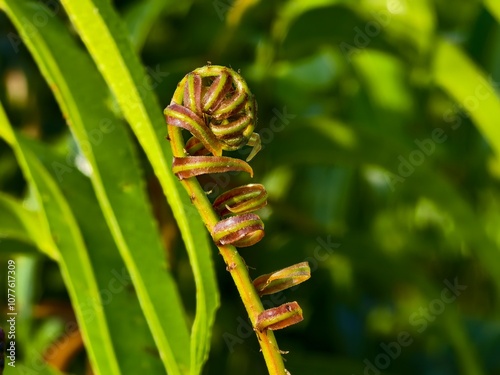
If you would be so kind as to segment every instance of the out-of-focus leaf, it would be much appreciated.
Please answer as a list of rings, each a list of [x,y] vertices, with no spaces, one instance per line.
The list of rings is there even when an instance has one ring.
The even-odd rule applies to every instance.
[[[410,44],[415,46],[418,52],[424,52],[431,46],[432,38],[435,26],[435,19],[432,1],[428,0],[417,1],[395,0],[391,1],[381,0],[361,0],[359,4],[355,4],[349,5],[355,10],[364,15],[366,22],[359,25],[360,30],[368,39],[369,44],[384,34],[391,45],[399,46],[406,50],[408,47],[404,44]]]
[[[187,194],[181,192],[181,186],[170,171],[172,155],[167,145],[159,141],[164,139],[166,131],[164,120],[159,106],[155,99],[150,85],[144,85],[145,72],[133,50],[125,30],[124,26],[109,2],[102,0],[84,0],[76,2],[66,0],[62,2],[102,74],[115,96],[121,108],[149,159],[158,178],[180,228],[190,258],[197,289],[197,312],[191,335],[191,350],[186,350],[184,341],[178,343],[169,349],[175,352],[169,355],[167,368],[174,374],[185,373],[190,367],[193,375],[198,374],[208,355],[211,329],[218,304],[218,299],[209,243],[206,236],[200,235],[206,231],[198,216],[188,217],[186,207],[191,207]],[[157,83],[162,80],[163,71],[155,77]],[[166,342],[161,345],[164,350],[167,346]]]
[[[275,40],[279,42],[286,40],[287,49],[291,49],[304,44],[316,47],[326,44],[334,44],[349,62],[351,56],[368,52],[373,48],[390,47],[402,48],[404,55],[413,58],[428,50],[435,26],[435,21],[430,1],[411,2],[400,0],[389,1],[381,0],[356,1],[338,0],[320,0],[305,2],[290,0],[282,8],[273,26],[272,34]],[[309,43],[313,36],[318,43]],[[336,19],[334,23],[329,22],[329,19]],[[315,24],[314,28],[309,26]]]
[[[468,112],[473,121],[496,154],[500,159],[500,128],[497,121],[500,117],[500,100],[484,73],[457,47],[445,41],[440,41],[436,48],[436,52],[434,64],[434,78],[437,84],[453,98],[460,106],[464,111]]]
[[[39,360],[40,353],[43,353],[61,337],[66,338],[66,333],[64,332],[65,324],[63,320],[55,316],[51,316],[43,320],[40,325],[37,325],[35,334],[32,332],[30,336],[30,342],[25,345],[31,349],[26,355],[25,360],[28,362]],[[53,357],[57,357],[59,353],[57,351]],[[76,325],[72,326],[76,328]]]
[[[302,127],[296,127],[289,130],[282,140],[275,140],[272,148],[267,148],[268,156],[276,163],[307,165],[310,164],[356,166],[366,164],[377,164],[382,166],[387,170],[396,173],[399,161],[398,156],[408,154],[414,148],[406,148],[399,142],[391,138],[390,134],[382,134],[375,129],[358,128],[356,146],[351,145],[346,148],[339,147],[337,137],[335,133],[335,121],[327,118],[317,117],[308,120],[301,126],[308,126],[308,130],[304,132]],[[433,171],[429,161],[415,168],[413,173],[401,182],[394,183],[391,188],[396,191],[401,190],[416,197],[423,196],[429,197],[444,211],[450,213],[456,223],[457,229],[456,233],[464,240],[472,245],[484,268],[489,270],[496,287],[496,293],[500,295],[500,275],[496,270],[500,269],[500,258],[496,257],[497,250],[495,245],[485,234],[484,228],[478,222],[471,206],[443,176]],[[388,190],[391,185],[391,179],[381,181]],[[432,181],[432,184],[421,184],[417,181]],[[380,151],[383,146],[384,153]]]
[[[142,310],[129,273],[120,255],[117,245],[112,236],[94,193],[90,180],[83,175],[73,164],[68,165],[64,155],[57,154],[45,145],[37,142],[32,141],[29,146],[39,157],[41,161],[54,178],[57,178],[57,171],[50,167],[55,164],[64,164],[73,169],[71,173],[66,174],[60,182],[61,189],[73,211],[80,213],[77,218],[79,225],[88,248],[89,256],[94,269],[97,281],[102,291],[103,299],[103,308],[107,317],[114,345],[120,359],[120,366],[126,374],[129,370],[138,373],[163,374],[165,371],[146,320]],[[133,331],[135,351],[141,355],[140,361],[134,356],[130,356],[130,336]]]
[[[122,17],[127,27],[129,36],[136,51],[140,51],[142,48],[150,32],[153,28],[158,19],[162,16],[171,14],[182,15],[186,13],[191,6],[192,0],[179,2],[168,0],[144,0],[131,3],[127,8],[123,14]]]
[[[494,0],[484,0],[484,4],[496,19],[500,24],[500,4],[498,1]]]
[[[80,328],[86,344],[89,356],[96,374],[121,374],[116,355],[114,351],[108,325],[104,313],[94,303],[102,303],[98,287],[82,236],[72,212],[53,179],[27,146],[14,132],[7,118],[2,106],[0,106],[0,136],[11,145],[22,168],[26,178],[33,187],[40,209],[40,231],[51,234],[53,242],[53,248],[57,248],[59,252],[56,257],[73,303]]]
[[[228,10],[226,17],[226,21],[229,28],[233,29],[233,28],[237,27],[245,13],[252,7],[259,3],[261,0],[235,0],[231,5],[231,6]],[[226,4],[222,3],[220,4],[223,6]]]
[[[330,48],[325,48],[317,53],[302,60],[292,62],[286,61],[277,63],[273,70],[275,77],[283,84],[289,85],[292,84],[300,88],[301,91],[305,91],[326,90],[332,86],[335,82],[335,78],[338,78],[339,60],[338,55]],[[285,86],[284,90],[288,90]]]
[[[335,373],[344,374],[362,374],[363,372],[364,366],[362,361],[331,356],[325,356],[318,354],[313,354],[301,359],[291,356],[287,362],[289,370],[292,374],[297,373],[297,374],[304,373],[319,374]]]
[[[36,375],[64,375],[64,373],[55,369],[50,366],[40,366],[39,363],[40,357],[35,361],[24,361],[16,362],[16,370],[21,374],[28,374],[32,373],[36,371]]]
[[[19,240],[7,237],[7,238],[2,239],[1,244],[1,248],[0,253],[4,255],[9,254],[20,254],[32,256],[40,255],[40,249],[33,243]]]
[[[433,300],[442,293],[442,286],[437,287],[422,272],[418,264],[409,258],[396,259],[390,256],[386,257],[374,252],[368,252],[361,245],[363,241],[355,240],[346,245],[355,250],[348,255],[360,274],[371,274],[373,278],[382,277],[387,288],[394,288],[394,279],[397,278],[401,284],[408,282],[418,287],[422,292],[425,303]],[[464,374],[481,375],[486,374],[479,362],[477,354],[466,329],[464,319],[457,312],[457,305],[448,305],[443,315],[434,316],[436,322],[429,322],[438,325],[439,330],[449,337],[458,358],[459,365],[464,368]],[[420,308],[422,301],[416,301],[407,312],[403,306],[399,307],[405,323],[408,322],[409,316]],[[380,275],[379,267],[385,270],[390,269],[392,274]],[[410,323],[409,329],[414,330],[416,325]],[[415,334],[426,333],[415,330]],[[375,262],[378,267],[372,267]],[[408,295],[403,299],[407,301]]]
[[[273,27],[273,34],[274,38],[280,41],[284,40],[292,23],[304,13],[313,9],[327,7],[336,4],[345,2],[347,0],[321,0],[307,1],[307,2],[299,0],[289,0],[280,10],[280,11]]]
[[[405,80],[405,68],[403,63],[395,58],[391,55],[375,51],[370,51],[369,53],[357,55],[353,58],[353,64],[365,89],[370,97],[370,103],[380,111],[386,111],[403,115],[411,112],[413,103],[407,86]]]
[[[26,243],[35,245],[44,253],[53,259],[57,258],[57,250],[52,247],[53,245],[49,238],[47,237],[45,232],[39,230],[39,215],[24,208],[21,203],[0,192],[0,238],[4,239],[6,237],[19,240]],[[3,244],[2,251],[9,252],[9,248]]]
[[[155,22],[161,14],[163,9],[167,6],[172,6],[172,4],[168,4],[168,2],[161,0],[144,0],[146,1],[135,2],[129,7],[123,16],[124,22],[126,23],[131,41],[137,51],[140,51],[149,33]]]

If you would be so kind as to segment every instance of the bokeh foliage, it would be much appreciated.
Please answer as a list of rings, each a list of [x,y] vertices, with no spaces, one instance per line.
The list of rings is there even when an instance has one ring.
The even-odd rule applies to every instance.
[[[262,150],[252,162],[255,182],[263,182],[270,194],[269,206],[263,210],[267,236],[257,246],[241,251],[254,277],[307,259],[313,271],[311,280],[291,291],[264,298],[268,307],[297,299],[304,310],[305,322],[276,334],[291,374],[500,374],[500,324],[499,317],[500,277],[500,4],[495,0],[391,0],[185,1],[147,0],[141,1],[69,0],[61,1],[1,0],[0,75],[2,79],[0,99],[9,120],[0,115],[0,255],[3,279],[7,258],[18,261],[18,359],[27,373],[58,374],[58,370],[37,361],[40,353],[70,373],[84,374],[90,357],[96,374],[171,373],[251,375],[267,373],[236,289],[186,197],[169,171],[170,151],[161,114],[182,75],[209,61],[239,69],[257,98]],[[202,179],[202,184],[211,195],[241,184],[245,177],[229,174]],[[85,352],[74,329],[75,313],[86,344]],[[215,276],[220,294],[220,307],[211,326],[218,299]],[[57,344],[58,337],[76,346]],[[90,298],[92,314],[84,310]],[[210,345],[209,358],[200,370]]]

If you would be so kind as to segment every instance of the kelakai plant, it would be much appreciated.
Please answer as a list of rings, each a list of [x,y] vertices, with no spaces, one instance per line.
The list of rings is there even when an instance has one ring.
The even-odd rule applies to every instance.
[[[290,302],[264,311],[260,296],[278,292],[307,280],[311,276],[307,262],[297,264],[269,274],[258,277],[252,282],[245,263],[236,248],[252,246],[264,237],[264,223],[254,212],[267,204],[267,192],[262,184],[250,184],[225,191],[211,203],[196,177],[205,174],[238,171],[248,172],[253,177],[253,170],[246,161],[223,155],[223,151],[235,151],[247,145],[254,147],[246,160],[250,161],[260,150],[260,137],[254,131],[256,120],[256,101],[243,78],[235,71],[224,66],[207,65],[188,73],[177,86],[171,102],[164,111],[168,128],[168,135],[174,155],[173,172],[182,182],[217,246],[236,285],[258,339],[270,375],[290,374],[284,367],[283,360],[272,330],[284,328],[302,320],[302,310],[297,302]],[[183,128],[192,136],[185,142],[182,132]]]

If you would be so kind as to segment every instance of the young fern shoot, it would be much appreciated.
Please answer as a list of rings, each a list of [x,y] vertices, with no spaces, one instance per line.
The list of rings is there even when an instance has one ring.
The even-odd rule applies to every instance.
[[[180,180],[200,214],[234,281],[258,339],[270,375],[287,375],[281,354],[272,331],[303,321],[302,310],[297,302],[290,302],[265,311],[259,296],[275,293],[303,282],[310,277],[309,264],[303,262],[257,278],[252,283],[245,263],[235,247],[249,247],[261,240],[264,235],[264,223],[254,212],[267,204],[267,192],[262,184],[250,184],[229,190],[210,202],[196,177],[205,174],[239,171],[249,173],[253,178],[253,171],[248,162],[260,151],[260,137],[254,130],[256,122],[256,101],[241,75],[229,68],[223,66],[207,65],[188,73],[178,84],[171,102],[164,111],[168,128],[168,135],[174,155],[173,172]],[[237,150],[249,145],[253,148],[246,161],[225,156],[222,152]],[[188,131],[192,136],[185,143],[182,130]]]

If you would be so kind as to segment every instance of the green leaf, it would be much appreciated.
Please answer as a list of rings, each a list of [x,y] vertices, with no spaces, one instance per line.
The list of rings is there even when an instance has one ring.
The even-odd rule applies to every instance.
[[[307,2],[299,0],[290,0],[281,7],[276,21],[273,27],[273,36],[280,42],[284,40],[292,23],[303,14],[313,9],[328,7],[340,3],[345,2],[345,0],[319,0],[307,1]]]
[[[122,17],[127,27],[130,39],[136,51],[140,51],[156,21],[162,16],[166,14],[172,14],[183,15],[188,11],[191,6],[192,1],[184,1],[180,2],[171,0],[144,0],[134,2],[129,6],[127,8]]]
[[[499,2],[496,0],[484,0],[484,4],[486,7],[496,19],[498,23],[499,22],[500,24],[500,2]]]
[[[19,362],[19,364],[16,360],[16,368],[19,374],[28,374],[33,373],[33,361]],[[40,366],[40,370],[39,370],[35,373],[38,375],[64,375],[64,373],[57,370],[50,366]]]
[[[66,174],[60,182],[61,189],[73,211],[79,213],[77,219],[82,232],[103,298],[103,306],[108,322],[113,342],[120,364],[123,373],[136,373],[165,374],[164,366],[156,350],[154,341],[137,296],[132,287],[132,280],[120,255],[119,251],[101,210],[89,179],[78,171],[74,165],[67,166],[73,168],[73,172]],[[56,163],[67,163],[65,155],[58,155],[44,144],[31,141],[30,146],[53,177],[57,179],[57,172],[51,167]],[[130,355],[130,337],[133,332],[134,349],[141,354],[141,361]]]
[[[1,245],[0,254],[8,254],[9,256],[12,254],[20,254],[30,256],[36,256],[40,254],[40,249],[36,247],[36,244],[32,242],[28,242],[20,240],[13,238],[8,237],[1,240]]]
[[[117,100],[127,120],[131,126],[152,165],[154,171],[158,178],[180,228],[190,259],[197,289],[197,311],[191,337],[191,374],[198,374],[208,355],[210,340],[210,333],[218,303],[218,296],[208,240],[204,227],[198,215],[189,216],[187,210],[192,206],[186,193],[181,193],[181,186],[170,171],[172,155],[164,140],[166,128],[161,110],[151,90],[152,86],[143,84],[148,78],[128,39],[125,27],[108,1],[98,0],[66,1],[62,2],[66,10],[104,78]],[[187,366],[188,350],[184,350],[181,345],[176,345],[171,349],[176,351],[179,366]],[[156,85],[163,79],[158,73]],[[173,375],[180,370],[174,370]]]
[[[69,292],[75,312],[90,359],[96,374],[110,375],[121,373],[113,347],[108,325],[103,311],[96,306],[96,302],[102,303],[99,291],[82,236],[72,212],[55,182],[29,149],[14,133],[2,106],[0,106],[0,136],[6,140],[13,148],[26,178],[33,188],[40,208],[40,230],[51,234],[54,248],[58,248],[59,252],[56,257]]]
[[[39,217],[38,213],[27,210],[22,204],[10,196],[0,193],[0,238],[3,242],[5,238],[14,239],[28,244],[35,245],[44,253],[52,259],[56,259],[57,255],[57,249],[53,248],[53,244],[47,234],[38,230]],[[1,246],[8,252],[10,247]]]
[[[397,172],[398,155],[408,155],[414,148],[411,144],[406,148],[393,138],[391,133],[381,132],[377,129],[369,129],[357,128],[357,137],[354,143],[343,144],[336,131],[340,124],[335,120],[322,116],[309,119],[300,127],[290,128],[283,140],[279,139],[274,140],[273,147],[266,148],[269,152],[267,156],[277,164],[297,165],[326,164],[338,166],[380,165],[388,171]],[[429,164],[425,163],[414,170],[413,174],[394,186],[394,190],[405,196],[409,195],[418,198],[423,196],[428,197],[445,212],[448,212],[456,223],[457,234],[474,249],[483,267],[488,271],[495,285],[497,295],[500,295],[500,275],[497,271],[500,267],[500,259],[497,255],[497,247],[485,234],[484,226],[477,220],[477,215],[468,201],[464,199],[451,183],[439,173],[434,172]],[[433,181],[428,184],[417,183],[420,181]],[[380,145],[384,146],[384,152],[381,152]],[[390,185],[390,180],[381,182]]]
[[[24,38],[40,67],[52,87],[57,87],[54,93],[68,119],[81,150],[92,168],[91,181],[108,224],[132,279],[140,301],[166,368],[174,374],[184,373],[189,368],[189,337],[179,294],[167,265],[157,229],[146,201],[143,181],[133,154],[131,143],[123,123],[116,121],[112,112],[105,107],[107,88],[87,55],[77,48],[74,42],[59,23],[54,20],[36,33]],[[23,7],[23,3],[6,0],[9,13],[23,34],[28,35],[21,17],[31,17],[37,6]],[[57,177],[64,180],[64,172]]]
[[[468,112],[472,120],[487,141],[498,157],[500,157],[500,128],[497,121],[500,117],[500,101],[494,89],[481,70],[457,47],[445,41],[441,41],[437,44],[434,65],[434,78],[437,84],[445,91],[463,108]]]
[[[153,25],[158,18],[168,2],[161,0],[146,0],[132,3],[123,16],[124,21],[126,24],[131,42],[134,46],[136,51],[140,51]]]

